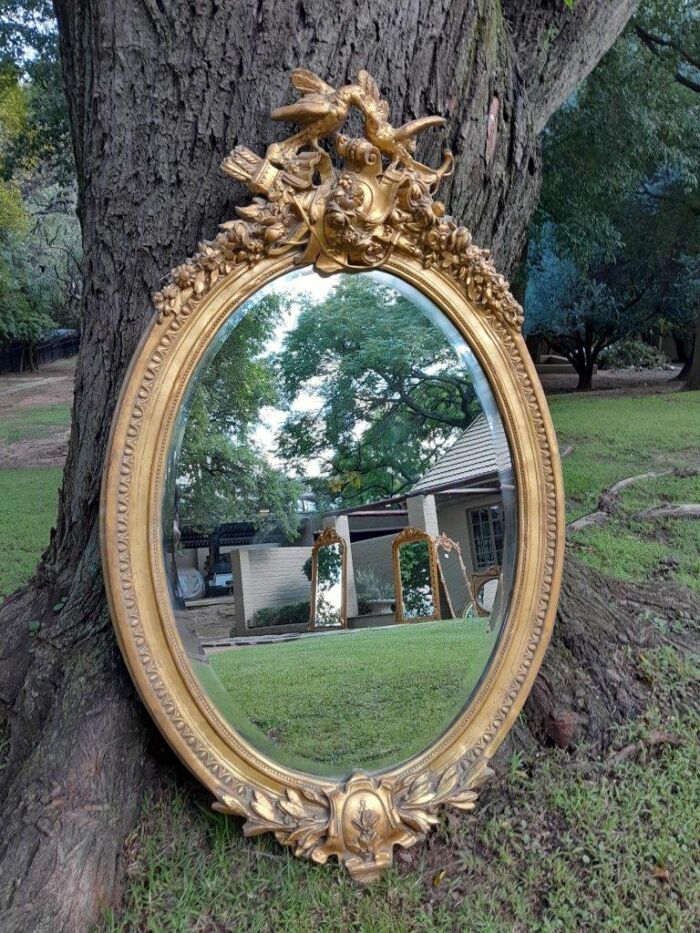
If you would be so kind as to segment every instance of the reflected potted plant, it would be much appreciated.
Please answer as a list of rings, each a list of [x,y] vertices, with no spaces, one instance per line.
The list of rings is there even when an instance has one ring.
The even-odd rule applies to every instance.
[[[394,612],[395,597],[390,593],[391,584],[380,578],[373,567],[369,566],[355,570],[355,581],[358,600],[358,607],[360,615],[388,615]]]

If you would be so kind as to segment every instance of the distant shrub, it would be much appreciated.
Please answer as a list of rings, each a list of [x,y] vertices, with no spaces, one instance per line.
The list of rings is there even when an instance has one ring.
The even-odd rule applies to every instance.
[[[355,572],[355,578],[358,600],[366,602],[373,600],[381,600],[392,598],[392,587],[383,580],[372,566],[359,567]]]
[[[600,355],[599,363],[600,369],[667,369],[671,367],[670,361],[666,355],[643,341],[631,339],[617,342],[609,347]]]
[[[250,627],[276,626],[281,625],[304,624],[309,623],[310,613],[310,601],[303,601],[280,606],[260,609],[256,611],[250,623]]]

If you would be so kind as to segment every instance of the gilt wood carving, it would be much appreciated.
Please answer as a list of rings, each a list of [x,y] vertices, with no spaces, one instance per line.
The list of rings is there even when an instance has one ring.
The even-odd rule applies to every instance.
[[[419,163],[413,156],[416,134],[443,121],[431,116],[396,128],[388,120],[389,107],[372,78],[363,70],[354,82],[336,90],[307,70],[296,70],[291,78],[301,100],[273,112],[273,118],[297,122],[302,129],[261,156],[238,146],[223,163],[224,172],[247,185],[256,197],[210,241],[200,244],[195,256],[171,271],[167,285],[153,297],[157,315],[134,360],[115,417],[102,492],[102,553],[109,601],[120,646],[132,676],[154,720],[178,754],[216,798],[215,809],[244,817],[246,836],[269,831],[297,854],[322,862],[335,855],[359,881],[370,881],[391,863],[393,845],[413,845],[437,822],[439,807],[473,808],[481,782],[490,774],[488,762],[520,710],[536,674],[551,631],[561,577],[563,550],[563,508],[557,447],[547,409],[521,335],[522,311],[484,250],[473,244],[468,230],[451,219],[435,196],[453,161],[448,153],[437,170]],[[323,273],[384,267],[423,291],[452,319],[488,372],[510,439],[521,513],[518,529],[518,563],[510,613],[492,663],[470,703],[453,725],[420,755],[380,774],[354,773],[348,780],[336,781],[290,770],[265,758],[223,721],[190,672],[167,598],[167,576],[159,546],[158,524],[170,431],[193,370],[230,312],[270,279],[297,266],[311,265]],[[364,136],[352,139],[340,133],[352,109],[360,115]],[[325,139],[335,148],[334,160],[320,144]]]
[[[270,144],[263,158],[244,147],[236,147],[222,163],[222,171],[246,185],[256,196],[251,205],[236,209],[240,219],[224,223],[214,240],[201,244],[195,256],[172,271],[170,283],[153,297],[160,318],[191,311],[221,277],[230,273],[238,263],[254,263],[266,256],[276,256],[303,247],[298,256],[300,264],[313,263],[320,272],[380,267],[395,251],[415,259],[427,268],[438,267],[460,283],[470,301],[514,331],[522,325],[522,309],[510,293],[507,281],[495,269],[487,251],[474,245],[469,231],[446,215],[444,205],[433,198],[443,178],[452,170],[453,158],[448,152],[438,170],[419,163],[412,156],[417,133],[445,122],[441,117],[425,117],[395,129],[388,121],[389,105],[368,73],[361,70],[355,83],[335,90],[311,72],[301,68],[292,73],[292,84],[302,93],[301,101],[273,112],[273,118],[303,123],[304,129],[282,142]],[[351,139],[339,133],[352,107],[361,113],[365,137]],[[319,141],[330,137],[343,167],[337,169]]]

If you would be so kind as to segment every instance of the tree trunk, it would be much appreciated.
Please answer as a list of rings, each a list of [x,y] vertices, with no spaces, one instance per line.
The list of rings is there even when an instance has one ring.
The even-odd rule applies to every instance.
[[[520,4],[490,0],[355,0],[335,6],[319,0],[260,0],[256,3],[166,0],[55,0],[77,170],[85,275],[72,428],[55,532],[32,585],[9,599],[1,609],[0,706],[9,737],[6,767],[1,771],[0,928],[4,931],[79,931],[91,927],[103,906],[118,897],[122,842],[136,821],[143,797],[155,779],[154,752],[162,747],[136,698],[118,652],[105,605],[98,550],[98,504],[102,465],[113,411],[128,362],[152,313],[150,297],[169,268],[195,251],[198,240],[214,235],[218,223],[231,217],[242,192],[217,172],[220,161],[237,142],[260,152],[282,132],[268,117],[269,110],[289,99],[289,70],[304,64],[337,85],[367,66],[391,102],[395,122],[440,112],[449,120],[444,132],[424,141],[419,157],[438,165],[443,145],[451,147],[459,161],[443,195],[453,213],[469,225],[477,242],[492,248],[498,267],[509,273],[521,251],[538,192],[540,164],[536,132],[615,39],[638,0],[577,0],[573,12],[549,0]]]
[[[686,380],[687,388],[691,390],[700,390],[700,309],[695,320],[695,332],[693,346],[687,361]]]
[[[653,648],[670,644],[694,655],[700,649],[700,596],[679,585],[654,583],[634,584],[611,580],[575,559],[569,559],[565,565],[560,604],[552,640],[534,687],[525,706],[524,716],[504,745],[502,760],[516,747],[532,748],[537,744],[548,744],[566,748],[583,740],[600,752],[607,743],[614,728],[624,721],[641,713],[649,701],[651,685],[644,667],[644,654]]]
[[[594,364],[590,359],[584,359],[579,367],[577,367],[578,381],[576,391],[580,392],[585,391],[590,391],[592,387]]]

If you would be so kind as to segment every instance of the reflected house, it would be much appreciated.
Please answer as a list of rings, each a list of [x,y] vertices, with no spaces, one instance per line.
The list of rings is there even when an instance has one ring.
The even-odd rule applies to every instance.
[[[210,599],[187,601],[188,609],[196,615],[195,628],[200,638],[298,632],[307,629],[310,593],[309,570],[313,543],[322,527],[332,527],[347,544],[347,615],[349,628],[392,623],[395,603],[392,544],[397,534],[409,526],[428,532],[437,541],[448,539],[459,547],[459,552],[438,547],[441,617],[459,616],[470,603],[469,579],[472,574],[504,563],[504,541],[512,539],[504,525],[511,510],[503,508],[512,490],[511,461],[505,436],[499,419],[492,425],[482,413],[405,495],[321,515],[308,495],[299,502],[299,535],[291,542],[272,524],[262,529],[249,522],[235,522],[219,526],[209,538],[193,536],[184,528],[178,566],[198,569],[202,573],[230,570],[230,585],[224,593],[217,588]],[[494,580],[483,597],[486,607],[497,612],[500,603],[493,605],[498,585]]]

